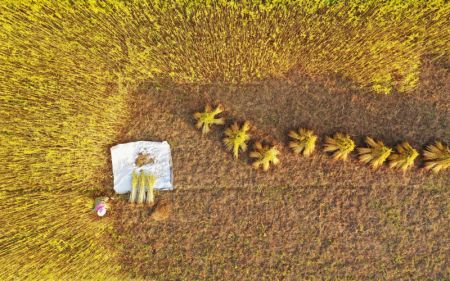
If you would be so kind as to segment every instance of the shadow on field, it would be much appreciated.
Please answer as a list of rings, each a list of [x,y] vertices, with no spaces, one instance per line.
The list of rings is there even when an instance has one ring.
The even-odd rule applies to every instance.
[[[220,101],[228,111],[229,115],[239,120],[250,120],[259,129],[283,142],[288,141],[287,132],[292,129],[303,127],[314,129],[320,136],[329,135],[339,131],[348,133],[358,140],[362,140],[364,136],[370,136],[384,140],[388,145],[394,145],[400,141],[407,140],[419,147],[436,139],[447,141],[450,139],[450,73],[443,69],[439,69],[430,65],[425,65],[421,80],[421,86],[414,92],[406,94],[396,93],[389,95],[382,95],[354,88],[348,83],[340,83],[335,80],[322,80],[318,82],[297,72],[289,73],[286,79],[268,80],[255,85],[237,86],[218,86],[186,87],[186,91],[198,100],[199,110],[206,99]]]
[[[363,140],[364,136],[370,136],[381,139],[391,146],[401,141],[406,140],[420,147],[436,139],[446,141],[450,139],[450,73],[447,69],[438,67],[429,63],[425,63],[418,89],[410,93],[394,93],[390,95],[376,94],[368,90],[358,89],[348,82],[322,78],[312,78],[295,71],[280,79],[265,80],[259,83],[243,85],[216,84],[212,85],[179,85],[166,80],[158,87],[164,94],[154,94],[158,86],[147,84],[140,90],[153,96],[161,106],[168,106],[174,115],[178,115],[190,123],[194,122],[191,114],[197,110],[202,110],[206,102],[214,103],[221,102],[225,107],[228,121],[250,120],[258,129],[282,142],[288,142],[287,132],[298,127],[305,127],[313,129],[321,136],[330,135],[338,131],[346,132],[358,140]]]

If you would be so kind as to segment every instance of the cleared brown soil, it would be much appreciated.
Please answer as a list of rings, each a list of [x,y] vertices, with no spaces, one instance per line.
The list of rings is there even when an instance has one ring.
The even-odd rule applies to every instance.
[[[323,187],[279,188],[259,190],[242,189],[183,191],[162,194],[165,199],[173,202],[173,214],[166,222],[155,222],[150,220],[145,210],[131,209],[126,202],[116,206],[116,229],[120,234],[117,242],[123,246],[121,261],[124,265],[124,270],[149,280],[358,280],[443,280],[448,276],[446,272],[449,253],[447,204],[445,196],[439,192],[409,188],[374,188],[321,186]]]
[[[143,85],[130,102],[131,117],[117,142],[140,140],[167,140],[172,146],[176,191],[160,195],[173,204],[172,216],[165,222],[155,222],[148,218],[147,210],[132,209],[125,203],[116,203],[114,214],[117,244],[123,246],[121,258],[125,271],[148,280],[303,280],[344,279],[357,280],[446,279],[449,255],[448,196],[450,177],[448,172],[435,175],[423,172],[418,161],[415,168],[405,174],[385,168],[375,171],[357,162],[354,156],[347,162],[332,162],[319,148],[311,159],[296,156],[286,148],[288,131],[300,127],[313,128],[321,139],[338,131],[350,133],[360,146],[365,135],[380,139],[392,146],[405,139],[419,149],[436,139],[450,141],[450,75],[448,68],[425,63],[419,90],[413,93],[382,96],[360,90],[339,78],[309,78],[294,70],[285,77],[250,85],[177,85],[170,82]],[[249,120],[253,125],[254,140],[268,140],[278,144],[282,150],[281,165],[266,173],[253,170],[246,155],[235,161],[222,143],[223,127],[215,127],[210,135],[203,137],[194,127],[193,112],[201,110],[207,101],[224,105],[228,122]]]

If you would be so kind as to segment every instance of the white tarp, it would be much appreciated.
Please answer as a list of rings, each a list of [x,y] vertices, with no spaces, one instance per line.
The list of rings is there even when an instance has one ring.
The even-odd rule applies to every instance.
[[[114,189],[116,193],[123,194],[131,191],[131,177],[133,170],[149,172],[156,176],[156,182],[154,188],[162,190],[173,190],[173,180],[172,163],[170,146],[167,142],[137,141],[139,142],[134,142],[117,145],[111,148],[112,165],[114,180]],[[150,155],[154,162],[141,167],[137,167],[135,163],[137,157],[139,153],[145,153]]]

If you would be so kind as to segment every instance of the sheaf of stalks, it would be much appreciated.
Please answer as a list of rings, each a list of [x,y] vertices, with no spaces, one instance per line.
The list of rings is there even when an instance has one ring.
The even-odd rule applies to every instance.
[[[225,137],[223,141],[226,147],[233,152],[234,158],[238,158],[240,149],[244,153],[247,149],[247,143],[250,139],[250,135],[248,132],[250,129],[250,123],[246,121],[240,128],[236,122],[225,130]]]
[[[325,138],[324,151],[332,153],[331,155],[333,160],[341,160],[345,161],[348,159],[348,155],[353,151],[355,147],[355,143],[354,142],[350,137],[351,136],[341,133],[337,133],[332,137],[328,137],[328,136]]]
[[[154,204],[154,186],[156,182],[156,177],[152,174],[146,174],[146,182],[147,186],[146,193],[147,191],[146,198],[146,203],[150,204]]]
[[[293,131],[289,131],[289,135],[293,140],[289,142],[289,146],[296,154],[300,154],[300,153],[304,156],[308,157],[309,156],[314,152],[317,139],[317,137],[312,130],[302,128],[297,131],[299,132]]]
[[[280,153],[280,151],[274,146],[264,145],[260,142],[258,140],[255,144],[254,149],[250,154],[251,159],[252,158],[256,158],[252,165],[255,169],[260,169],[258,168],[262,167],[264,171],[268,171],[270,167],[270,164],[277,165],[278,165],[280,161],[278,157]]]
[[[405,141],[400,144],[399,143],[396,147],[396,151],[392,153],[389,157],[389,167],[392,168],[396,169],[400,169],[404,172],[405,172],[411,167],[414,165],[414,161],[419,155],[419,154],[416,149],[413,148],[409,143]]]
[[[146,188],[147,183],[147,179],[145,173],[143,172],[141,172],[139,176],[139,185],[137,197],[137,203],[140,204],[144,203],[145,199],[146,192],[147,186]]]
[[[387,160],[391,153],[392,149],[384,145],[383,141],[374,141],[371,137],[367,137],[366,140],[368,147],[358,148],[359,160],[365,164],[369,164],[374,169],[379,168]]]
[[[425,164],[424,168],[427,170],[430,170],[435,173],[446,170],[450,167],[450,149],[440,141],[436,141],[435,143],[427,146],[423,153],[424,161],[425,159]]]
[[[131,203],[135,203],[137,199],[137,192],[139,180],[139,176],[137,172],[135,171],[132,172],[131,187],[131,191],[129,199],[130,204]]]
[[[194,113],[194,117],[197,121],[196,126],[197,129],[202,129],[202,133],[203,135],[207,134],[210,130],[211,125],[223,125],[224,123],[224,118],[218,118],[217,115],[223,112],[223,109],[221,105],[218,105],[214,110],[208,103],[205,107],[204,112],[198,112]]]

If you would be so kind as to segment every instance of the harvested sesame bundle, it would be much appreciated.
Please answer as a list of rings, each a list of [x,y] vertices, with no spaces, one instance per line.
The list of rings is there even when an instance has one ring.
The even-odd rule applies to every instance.
[[[250,154],[251,159],[252,158],[256,158],[257,159],[253,162],[253,166],[256,170],[257,169],[262,166],[262,167],[264,171],[268,171],[270,166],[270,164],[277,165],[278,165],[280,161],[279,162],[278,156],[281,152],[275,147],[277,146],[270,146],[261,144],[258,140],[255,144],[254,152],[253,150]]]
[[[435,144],[427,146],[424,152],[425,168],[426,170],[430,170],[436,173],[440,171],[444,171],[450,167],[450,149],[440,141],[436,141]]]
[[[355,143],[354,142],[350,137],[349,135],[341,133],[337,133],[332,137],[326,137],[325,141],[324,150],[326,152],[332,152],[332,156],[333,160],[341,160],[346,161],[347,159],[349,154],[353,151],[355,147]]]
[[[237,159],[239,155],[239,150],[245,152],[247,149],[247,144],[246,142],[250,140],[250,135],[248,132],[250,129],[250,123],[246,121],[240,128],[236,121],[233,125],[226,129],[225,133],[225,137],[223,141],[228,150],[232,150],[235,158]]]
[[[289,131],[289,135],[293,140],[289,143],[289,147],[297,154],[302,154],[302,155],[307,157],[311,155],[314,151],[315,149],[315,144],[317,140],[317,137],[312,130],[302,128],[297,131],[299,132],[293,131]]]
[[[225,120],[221,117],[222,118],[217,118],[216,116],[224,111],[221,105],[218,105],[214,110],[208,103],[205,107],[204,112],[198,112],[194,113],[194,117],[197,121],[196,126],[197,129],[202,129],[202,133],[203,135],[207,134],[210,130],[211,125],[217,124],[218,125],[223,125]]]
[[[400,144],[399,143],[396,147],[396,151],[389,156],[389,167],[392,168],[400,169],[404,172],[406,172],[410,167],[414,165],[414,161],[418,156],[419,154],[416,149],[413,148],[409,143],[405,141]]]
[[[391,155],[392,149],[384,145],[383,141],[376,141],[369,137],[367,137],[366,140],[368,147],[358,148],[359,160],[364,163],[369,164],[374,169],[379,168],[387,159]]]

